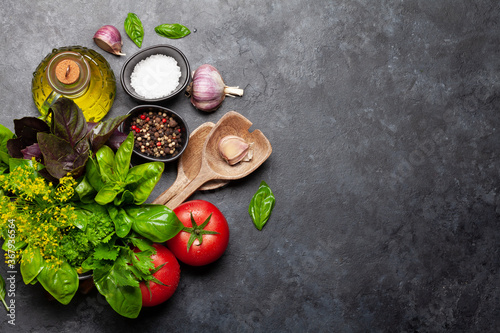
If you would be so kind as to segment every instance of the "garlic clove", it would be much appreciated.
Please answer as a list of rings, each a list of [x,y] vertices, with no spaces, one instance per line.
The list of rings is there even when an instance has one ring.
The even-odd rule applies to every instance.
[[[250,161],[253,156],[253,151],[252,147],[253,143],[248,143],[242,138],[234,135],[230,135],[222,138],[219,142],[218,147],[220,156],[230,165],[234,165],[242,161]]]
[[[126,55],[120,51],[123,45],[123,41],[122,40],[121,35],[117,28],[111,25],[105,25],[98,30],[95,34],[93,38],[95,43],[102,49],[108,52],[117,55],[124,56]]]

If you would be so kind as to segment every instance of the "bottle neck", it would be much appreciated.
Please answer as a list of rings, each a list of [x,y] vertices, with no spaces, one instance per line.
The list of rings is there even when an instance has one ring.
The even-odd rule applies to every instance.
[[[50,85],[53,90],[62,95],[74,98],[81,96],[86,92],[90,81],[90,67],[82,54],[75,52],[66,51],[56,54],[48,63],[46,72],[49,85]]]

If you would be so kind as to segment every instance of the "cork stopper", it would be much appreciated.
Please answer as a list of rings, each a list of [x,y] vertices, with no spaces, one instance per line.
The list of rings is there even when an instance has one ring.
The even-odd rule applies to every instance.
[[[55,72],[57,79],[62,83],[67,85],[72,84],[77,81],[80,75],[80,69],[75,61],[66,59],[61,61],[56,65]]]

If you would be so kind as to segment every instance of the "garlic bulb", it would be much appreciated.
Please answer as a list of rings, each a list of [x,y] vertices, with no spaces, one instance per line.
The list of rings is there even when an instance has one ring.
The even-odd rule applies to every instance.
[[[250,161],[253,156],[253,151],[252,147],[253,143],[248,143],[242,138],[234,135],[230,135],[222,138],[219,142],[218,147],[220,156],[230,165],[234,165],[242,161]]]
[[[219,108],[226,96],[242,96],[244,91],[238,87],[230,87],[226,86],[220,74],[215,67],[208,64],[204,64],[194,71],[192,77],[192,81],[186,89],[186,95],[191,98],[191,102],[194,107],[202,111],[209,112],[214,111]]]

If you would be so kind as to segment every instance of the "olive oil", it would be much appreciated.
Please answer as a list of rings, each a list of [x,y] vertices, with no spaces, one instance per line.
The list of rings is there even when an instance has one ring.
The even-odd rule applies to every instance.
[[[45,117],[51,105],[62,96],[72,99],[82,110],[87,122],[98,122],[108,113],[114,101],[116,93],[116,83],[115,76],[109,64],[102,55],[91,49],[80,46],[70,46],[55,49],[43,59],[33,74],[32,85],[32,94],[34,102],[41,114]]]

